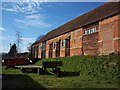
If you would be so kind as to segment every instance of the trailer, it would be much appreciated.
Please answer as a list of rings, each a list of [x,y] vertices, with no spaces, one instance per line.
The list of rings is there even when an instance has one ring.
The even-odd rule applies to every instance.
[[[4,59],[4,61],[3,65],[5,65],[7,67],[13,67],[17,64],[24,63],[26,62],[26,59],[24,58],[8,58]]]
[[[37,74],[40,75],[46,72],[47,72],[54,75],[59,77],[60,75],[60,67],[58,66],[62,66],[62,61],[45,61],[47,62],[43,62],[42,65],[37,65],[33,64],[29,65],[17,65],[14,67],[20,68],[22,73],[25,73],[27,69],[32,69],[33,72],[37,71],[35,72],[39,73]],[[52,68],[52,71],[49,71],[48,68]]]

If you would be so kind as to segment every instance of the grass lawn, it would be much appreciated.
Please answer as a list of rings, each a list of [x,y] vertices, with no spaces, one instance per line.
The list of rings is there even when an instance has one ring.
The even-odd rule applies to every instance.
[[[119,78],[120,80],[120,75],[118,69],[118,60],[120,56],[116,55],[114,56],[78,56],[62,58],[62,57],[51,59],[44,59],[40,61],[37,63],[35,64],[39,64],[43,61],[49,61],[59,59],[57,60],[63,61],[63,65],[61,68],[61,77],[56,77],[52,75],[49,74],[37,75],[37,73],[27,73],[21,74],[20,69],[14,69],[10,68],[7,70],[5,70],[5,66],[2,67],[3,73],[3,88],[120,88],[120,87],[118,84]]]

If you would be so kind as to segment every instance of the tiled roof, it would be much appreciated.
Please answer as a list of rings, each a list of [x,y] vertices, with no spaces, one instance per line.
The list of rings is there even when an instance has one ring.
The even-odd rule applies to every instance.
[[[117,13],[119,13],[120,7],[119,9],[120,3],[119,1],[119,3],[117,2],[107,2],[103,4],[96,8],[92,10],[87,12],[88,13],[83,14],[68,22],[53,30],[49,32],[41,39],[35,42],[34,44],[45,41],[51,39],[60,35],[71,31],[77,29],[75,28],[85,27],[83,26],[88,25],[92,23],[97,22],[103,19],[116,14]]]

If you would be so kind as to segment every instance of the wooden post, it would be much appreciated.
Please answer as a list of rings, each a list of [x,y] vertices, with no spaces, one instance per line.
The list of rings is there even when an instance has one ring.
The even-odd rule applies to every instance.
[[[37,72],[38,70],[38,75],[41,75],[43,72],[43,68],[38,68]]]
[[[25,68],[21,68],[21,72],[24,73],[26,72],[26,69]]]
[[[40,75],[40,68],[37,69],[38,75]]]
[[[57,69],[56,72],[57,70],[56,74],[59,78],[60,74],[60,68],[55,68]]]

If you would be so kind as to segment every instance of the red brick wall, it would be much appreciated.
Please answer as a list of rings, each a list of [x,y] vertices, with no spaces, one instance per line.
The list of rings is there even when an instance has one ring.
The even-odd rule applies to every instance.
[[[78,29],[74,31],[71,32],[70,46],[70,56],[82,55],[82,43],[83,29],[81,28],[79,29]]]
[[[111,53],[112,52],[120,51],[120,22],[119,18],[120,20],[120,15],[115,15],[117,16],[110,17],[101,21],[98,23],[87,26],[83,27],[85,28],[80,28],[78,29],[67,33],[54,38],[47,41],[46,42],[46,58],[49,58],[49,43],[50,45],[53,41],[53,47],[52,58],[55,58],[56,56],[56,49],[54,47],[54,42],[59,42],[57,41],[61,40],[60,43],[60,57],[65,57],[65,47],[62,47],[62,41],[70,36],[70,56],[82,55],[84,51],[85,56],[86,55],[90,55]],[[85,30],[90,29],[88,28],[92,28],[93,27],[97,27],[97,32],[86,35],[84,34]],[[33,46],[33,48],[38,45],[40,46],[40,52],[41,54],[42,48],[42,43],[40,43],[38,44]],[[41,58],[41,56],[39,53],[39,56],[37,57]]]
[[[36,58],[41,58],[42,47],[42,43],[39,43],[39,44],[33,45],[32,48],[32,58]],[[38,49],[39,53],[38,51],[38,57],[37,57],[36,52],[37,51],[36,48],[34,53],[34,47],[37,47],[39,45],[39,51]]]
[[[83,36],[83,51],[84,55],[94,55],[98,54],[98,23],[97,23],[84,27],[84,32],[85,34],[85,30],[86,30],[96,27],[96,32],[88,34],[85,35],[84,33]]]
[[[46,44],[47,45],[46,48],[46,58],[49,58],[49,43],[50,45],[53,41],[53,55],[52,53],[53,56],[51,57],[55,58],[56,56],[56,49],[54,47],[54,42],[59,42],[57,41],[61,40],[60,45],[60,57],[65,57],[65,47],[62,47],[62,41],[70,36],[70,56],[81,55],[82,51],[81,52],[82,42],[82,29],[77,29],[79,30],[72,31],[63,35],[56,37],[47,41]]]
[[[119,40],[120,34],[117,33],[120,32],[120,31],[117,30],[120,30],[119,27],[120,27],[119,23],[120,23],[119,19],[120,15],[115,15],[117,16],[110,17],[99,22],[99,53],[102,54],[108,54],[114,52],[116,52],[120,50],[118,46],[120,46],[118,44],[120,43]]]

